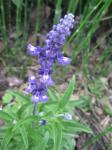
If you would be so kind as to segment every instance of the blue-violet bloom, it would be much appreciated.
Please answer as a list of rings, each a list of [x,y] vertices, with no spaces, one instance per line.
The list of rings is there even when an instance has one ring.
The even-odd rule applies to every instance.
[[[32,100],[34,103],[41,102],[46,102],[48,99],[47,95],[46,95],[48,87],[54,84],[54,80],[53,82],[52,77],[53,67],[54,63],[58,62],[62,66],[70,64],[71,60],[70,58],[64,56],[62,52],[61,53],[61,49],[65,42],[67,37],[69,36],[71,32],[70,30],[73,28],[74,24],[74,15],[70,13],[66,15],[65,15],[63,19],[60,19],[60,20],[59,24],[53,26],[52,30],[46,35],[45,45],[44,47],[34,46],[30,44],[28,44],[27,49],[29,54],[38,58],[38,61],[40,65],[40,68],[38,69],[38,73],[40,76],[40,81],[37,81],[36,77],[34,76],[30,76],[28,80],[29,81],[29,85],[28,86],[27,91],[32,94]]]
[[[41,127],[42,126],[46,124],[48,122],[44,119],[43,118],[40,122]]]

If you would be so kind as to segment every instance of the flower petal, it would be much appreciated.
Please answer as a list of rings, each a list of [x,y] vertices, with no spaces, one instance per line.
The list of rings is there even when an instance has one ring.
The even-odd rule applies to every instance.
[[[64,66],[65,65],[67,65],[71,63],[71,59],[67,57],[61,56],[63,57],[59,57],[58,60],[59,63]]]
[[[52,86],[54,83],[52,79],[48,74],[44,74],[41,78],[41,82],[45,83],[47,86]]]
[[[32,95],[32,100],[34,103],[39,102],[40,98],[39,100],[39,96],[34,95],[33,97]]]
[[[31,83],[36,83],[37,82],[36,77],[32,75],[33,76],[29,76],[28,81]]]
[[[40,102],[44,102],[48,101],[48,97],[46,95],[42,95],[42,97],[41,95],[39,100]]]
[[[64,115],[64,119],[68,120],[72,120],[73,118],[71,114],[69,113],[65,113]]]
[[[36,47],[30,44],[28,44],[27,49],[29,54],[33,56],[37,56],[40,52],[41,51],[41,47],[36,46],[38,47]]]

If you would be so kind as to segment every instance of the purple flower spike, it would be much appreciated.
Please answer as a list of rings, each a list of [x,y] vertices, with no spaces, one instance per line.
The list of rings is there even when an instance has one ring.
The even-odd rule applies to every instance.
[[[50,86],[54,83],[52,79],[53,65],[58,61],[61,66],[62,64],[62,66],[70,64],[71,60],[71,59],[66,57],[62,54],[61,49],[65,42],[68,36],[69,36],[74,25],[75,20],[74,19],[74,15],[70,13],[66,15],[65,14],[64,18],[60,19],[60,22],[56,25],[54,25],[52,29],[46,36],[45,42],[45,46],[43,47],[35,46],[37,47],[30,45],[32,44],[28,44],[27,48],[30,55],[31,54],[33,56],[37,56],[39,64],[40,64],[40,68],[38,69],[38,73],[40,77],[39,83],[38,84],[35,76],[33,76],[29,77],[29,83],[28,90],[32,95],[32,101],[35,103],[42,102],[46,102],[48,99],[47,94],[46,96],[48,86]]]
[[[37,86],[37,81],[35,76],[30,76],[28,79],[29,83],[27,89],[26,88],[27,92],[34,94],[35,92],[36,94]]]

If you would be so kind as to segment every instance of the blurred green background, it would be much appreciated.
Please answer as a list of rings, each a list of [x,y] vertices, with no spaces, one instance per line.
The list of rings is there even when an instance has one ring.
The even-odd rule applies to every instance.
[[[26,47],[27,43],[37,44],[42,46],[44,44],[45,34],[51,29],[52,25],[58,23],[59,19],[69,12],[75,14],[75,27],[70,38],[67,41],[63,49],[63,52],[70,57],[72,57],[72,65],[83,72],[85,76],[89,76],[94,77],[100,75],[107,75],[112,68],[112,62],[111,64],[112,56],[112,47],[111,49],[112,41],[112,0],[0,0],[0,67],[5,69],[6,73],[11,74],[15,74],[19,76],[19,77],[23,77],[28,66],[31,65],[31,59],[27,54]]]

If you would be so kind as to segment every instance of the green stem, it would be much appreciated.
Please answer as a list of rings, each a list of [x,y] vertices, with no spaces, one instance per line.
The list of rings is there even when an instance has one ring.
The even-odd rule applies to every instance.
[[[35,102],[34,104],[33,113],[32,111],[33,116],[35,116],[37,109],[37,102]],[[35,125],[33,121],[32,123],[32,128],[34,128],[34,124]]]
[[[33,115],[35,115],[37,110],[37,103],[38,102],[34,103]]]
[[[7,48],[7,40],[6,27],[5,16],[4,7],[3,0],[1,0],[1,5],[0,3],[1,7],[1,21],[3,26],[2,29],[3,27],[2,34],[3,32],[4,43]]]

